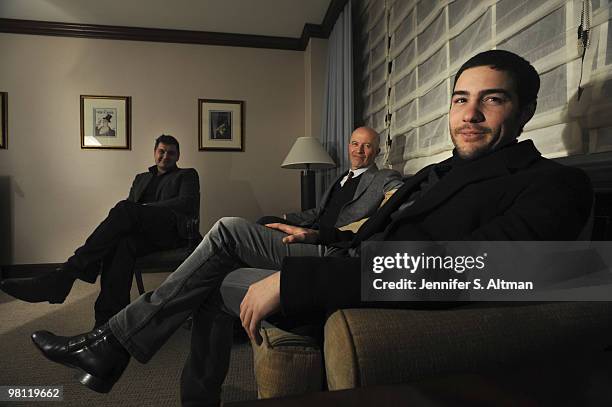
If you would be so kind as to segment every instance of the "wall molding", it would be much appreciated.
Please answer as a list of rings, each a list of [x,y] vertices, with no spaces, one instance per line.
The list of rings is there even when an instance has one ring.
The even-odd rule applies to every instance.
[[[6,33],[104,39],[176,43],[258,48],[303,51],[305,50],[311,38],[328,38],[338,17],[349,0],[332,0],[321,24],[305,24],[301,36],[297,38],[255,35],[201,31],[115,26],[42,21],[0,18],[0,32]]]

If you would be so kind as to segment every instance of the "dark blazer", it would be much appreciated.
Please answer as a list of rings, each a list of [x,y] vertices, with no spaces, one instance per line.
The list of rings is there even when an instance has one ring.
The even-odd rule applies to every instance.
[[[156,201],[148,204],[149,205],[169,208],[176,215],[178,232],[180,237],[185,239],[189,238],[189,234],[190,222],[195,219],[199,219],[199,206],[200,202],[199,185],[199,179],[197,171],[192,168],[182,169],[178,168],[164,175],[163,175],[158,186],[157,191]],[[155,166],[151,166],[149,171],[136,175],[129,193],[127,201],[138,202],[142,195],[145,191],[148,184],[155,175],[154,170]]]
[[[374,165],[359,176],[359,183],[352,199],[343,206],[338,216],[335,226],[340,227],[362,219],[368,217],[377,210],[384,197],[385,193],[391,190],[399,188],[403,184],[401,178],[401,174],[397,171],[385,169],[380,170]],[[307,227],[311,226],[316,223],[329,200],[334,187],[347,173],[343,173],[325,192],[318,207],[302,212],[286,214],[286,220],[295,225]]]
[[[379,232],[377,239],[396,241],[426,241],[551,240],[575,240],[586,222],[591,210],[593,194],[588,177],[579,169],[564,166],[543,158],[530,140],[509,146],[466,164],[455,167],[410,207],[405,209],[392,221],[391,216],[408,198],[428,175],[431,167],[427,167],[408,180],[356,233],[321,230],[322,243],[335,245],[331,240],[348,239],[346,246],[355,247]],[[281,277],[281,303],[283,311],[288,314],[309,310],[356,306],[360,305],[360,259],[343,257],[301,258],[286,257],[283,263]]]

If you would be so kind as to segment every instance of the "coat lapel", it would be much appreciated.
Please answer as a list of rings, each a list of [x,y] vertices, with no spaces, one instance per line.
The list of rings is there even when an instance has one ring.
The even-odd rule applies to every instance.
[[[318,209],[320,213],[321,209],[326,207],[332,191],[333,191],[335,186],[348,172],[347,170],[346,172],[342,173],[339,177],[335,179],[333,183],[326,189],[321,198],[321,201],[317,208],[319,208]]]
[[[478,182],[486,179],[498,177],[509,174],[504,164],[497,161],[486,163],[484,161],[465,166],[471,168],[456,168],[440,180],[429,190],[425,193],[410,207],[403,211],[401,218],[418,215],[434,208],[451,197],[460,190],[472,183]]]
[[[401,214],[400,218],[416,216],[436,207],[470,184],[483,181],[487,179],[496,178],[508,175],[515,169],[529,165],[532,161],[540,157],[540,153],[536,150],[532,142],[529,140],[503,149],[467,164],[457,166],[438,182],[410,207]]]
[[[363,173],[357,187],[352,199],[346,205],[350,204],[358,199],[366,190],[375,178],[375,174],[378,170],[377,166],[373,164],[373,166]]]
[[[540,157],[540,153],[535,147],[530,139],[494,153],[468,164],[455,168],[439,181],[412,205],[404,210],[396,220],[419,215],[432,209],[443,203],[467,185],[477,182],[510,174],[513,170],[523,168],[527,166]],[[354,244],[361,242],[375,233],[383,231],[390,223],[390,217],[411,195],[429,175],[432,165],[420,170],[414,177],[408,179],[404,185],[361,227],[353,240]]]
[[[409,197],[414,191],[424,180],[428,176],[430,167],[427,167],[420,171],[412,177],[408,178],[405,182],[403,186],[398,189],[385,204],[372,215],[359,229],[355,239],[359,241],[384,228],[384,225],[388,224],[391,214],[399,208]]]
[[[134,195],[135,196],[135,200],[137,203],[141,199],[142,195],[153,177],[153,175],[150,171],[144,175],[142,180],[137,186],[137,188]]]

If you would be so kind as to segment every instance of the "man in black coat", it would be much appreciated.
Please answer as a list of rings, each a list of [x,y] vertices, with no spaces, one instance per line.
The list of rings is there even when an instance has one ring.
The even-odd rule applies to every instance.
[[[191,229],[199,215],[199,179],[195,169],[179,169],[176,164],[180,156],[179,143],[173,136],[163,135],[156,139],[154,150],[155,165],[135,177],[127,199],[119,202],[111,209],[108,215],[87,239],[61,267],[45,275],[24,279],[6,279],[0,282],[0,289],[15,297],[30,302],[63,303],[77,278],[93,284],[101,272],[101,290],[95,304],[95,326],[101,325],[129,303],[135,258],[156,251],[176,248],[185,244],[190,234],[199,233]]]
[[[226,306],[238,314],[251,339],[260,342],[258,327],[262,319],[275,314],[291,319],[300,314],[349,306],[363,306],[360,300],[360,243],[369,240],[575,240],[585,223],[591,208],[592,192],[587,178],[581,171],[561,166],[542,158],[530,141],[520,143],[516,141],[524,125],[534,114],[540,77],[528,62],[513,53],[496,50],[479,54],[464,64],[457,74],[449,114],[450,132],[455,148],[452,158],[419,172],[399,189],[355,234],[328,227],[315,230],[283,224],[271,224],[267,235],[248,227],[240,220],[228,218],[217,223],[192,255],[156,290],[142,296],[109,320],[109,325],[75,337],[58,337],[47,331],[35,332],[32,337],[35,344],[48,359],[82,371],[80,382],[97,391],[108,391],[119,378],[132,355],[140,362],[147,362],[190,314],[195,315],[191,351],[182,376],[182,401],[184,405],[211,405],[219,402],[220,390],[228,365],[231,346],[231,319],[227,317]],[[231,277],[241,273],[240,285],[247,294],[239,301],[232,300],[217,288]],[[268,258],[255,255],[255,249],[267,244],[274,248]],[[244,269],[245,264],[262,270]],[[271,243],[281,239],[286,246]]]
[[[592,190],[587,176],[580,170],[564,166],[543,158],[530,140],[517,142],[523,127],[534,115],[539,87],[539,75],[529,63],[515,54],[506,51],[496,50],[479,54],[467,61],[457,73],[449,111],[449,130],[454,146],[453,157],[437,164],[426,167],[411,178],[355,234],[331,228],[312,230],[279,224],[274,226],[289,235],[283,239],[288,243],[317,243],[336,247],[346,251],[346,256],[284,258],[281,271],[251,285],[240,307],[240,315],[252,339],[258,336],[258,323],[267,315],[280,311],[285,315],[364,305],[360,299],[360,243],[367,240],[404,241],[575,240],[585,224],[592,206]]]

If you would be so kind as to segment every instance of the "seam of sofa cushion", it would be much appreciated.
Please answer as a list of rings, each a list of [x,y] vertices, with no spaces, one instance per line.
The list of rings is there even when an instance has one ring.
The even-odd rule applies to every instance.
[[[272,348],[267,348],[271,351],[277,352],[280,353],[295,354],[308,355],[315,354],[315,355],[320,353],[321,352],[317,349],[312,349],[297,347],[276,347]]]
[[[345,310],[340,309],[339,312],[345,325],[348,336],[350,340],[350,348],[352,355],[352,360],[354,361],[353,366],[353,383],[355,383],[355,387],[361,387],[360,379],[360,375],[358,373],[358,367],[359,369],[358,363],[356,347],[354,340],[354,336],[349,323],[346,315]]]

